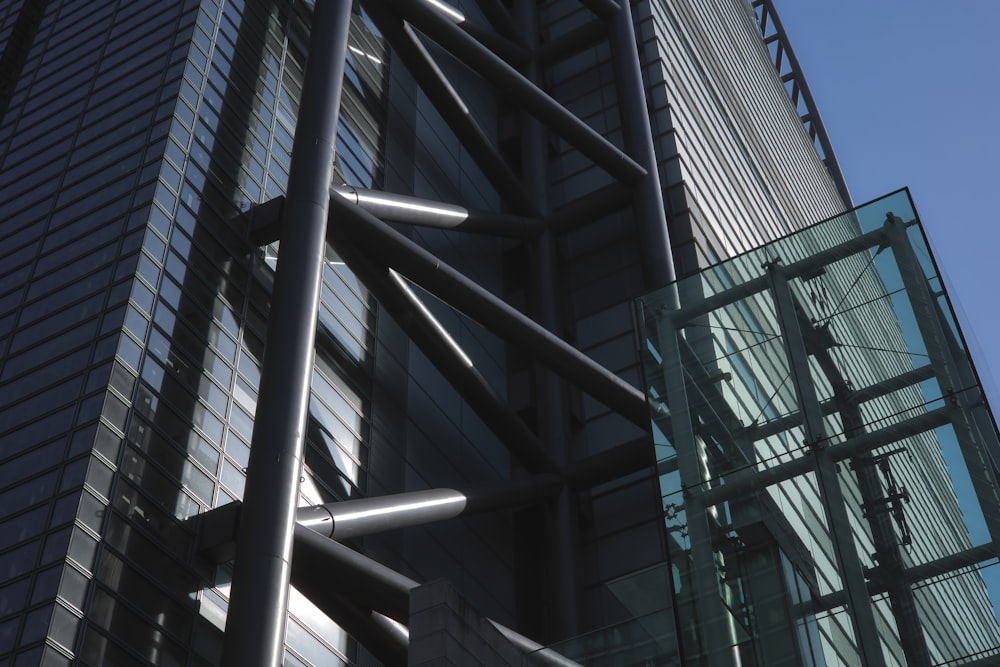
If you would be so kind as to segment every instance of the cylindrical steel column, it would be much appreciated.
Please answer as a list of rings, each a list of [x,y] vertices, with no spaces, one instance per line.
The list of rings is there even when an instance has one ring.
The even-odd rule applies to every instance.
[[[241,517],[222,663],[232,667],[281,665],[283,653],[294,522],[314,355],[314,346],[323,263],[329,195],[351,11],[351,0],[316,0],[283,220],[283,232],[270,308],[266,345]]]
[[[575,495],[564,485],[547,505],[543,514],[545,543],[538,546],[544,556],[545,579],[548,599],[559,601],[547,607],[548,641],[579,635],[579,596],[577,546],[578,540]],[[532,374],[538,432],[542,442],[549,445],[549,452],[558,465],[565,466],[570,454],[567,447],[573,441],[568,426],[568,387],[561,377],[535,359]],[[530,283],[529,312],[544,329],[557,337],[561,334],[559,282],[556,240],[552,230],[547,230],[528,246]],[[548,166],[546,129],[539,120],[523,110],[520,115],[521,150],[521,177],[542,213],[548,215]],[[537,46],[539,31],[537,3],[533,0],[520,0],[512,4],[512,15],[532,50]],[[534,85],[540,86],[542,81],[541,69],[534,55],[521,74]]]
[[[626,151],[647,171],[635,184],[634,200],[637,229],[640,241],[642,266],[647,288],[661,288],[676,278],[653,142],[652,133],[630,4],[624,0],[613,14],[610,33],[611,51],[619,94],[623,136]]]

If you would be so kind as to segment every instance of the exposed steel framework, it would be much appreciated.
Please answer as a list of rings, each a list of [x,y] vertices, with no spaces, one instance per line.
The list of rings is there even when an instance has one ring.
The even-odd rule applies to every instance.
[[[569,382],[643,428],[649,428],[644,394],[561,339],[553,305],[557,275],[551,253],[558,236],[619,210],[632,209],[641,243],[645,288],[663,287],[675,278],[630,4],[613,0],[584,0],[594,19],[548,44],[525,43],[537,10],[532,2],[514,2],[512,10],[498,0],[478,0],[490,26],[475,25],[444,3],[428,0],[363,1],[365,10],[502,199],[503,212],[473,212],[454,205],[344,187],[328,189],[351,0],[317,0],[286,200],[264,203],[254,211],[257,240],[262,244],[280,237],[281,245],[243,511],[231,507],[204,521],[216,533],[221,525],[235,531],[236,561],[224,652],[225,665],[280,665],[289,581],[391,665],[405,661],[406,639],[385,616],[406,623],[405,594],[415,583],[325,537],[296,524],[295,506],[311,371],[324,238],[533,478],[488,491],[438,491],[417,499],[406,494],[367,501],[364,511],[379,521],[355,520],[351,534],[439,520],[473,509],[484,510],[543,502],[564,513],[570,492],[613,480],[654,464],[649,446],[626,445],[569,465],[558,418],[531,429],[466,358],[409,287],[412,282],[527,352],[542,369],[537,393],[549,411],[564,401]],[[533,313],[520,312],[388,226],[386,220],[528,239],[541,259],[533,269],[541,296]],[[539,83],[539,70],[603,41],[610,42],[625,149],[615,146],[549,95]],[[432,41],[523,108],[523,165],[509,165],[427,48]],[[611,184],[556,209],[544,202],[544,156],[530,153],[547,131],[563,139],[614,178]],[[802,118],[813,133],[845,198],[847,191],[809,93],[796,68],[790,76],[810,110]],[[299,519],[343,525],[352,507],[307,510]],[[770,21],[777,29],[779,72],[785,51],[795,63],[768,1],[759,2],[762,30]],[[560,633],[569,636],[577,627],[571,613],[559,621]],[[506,632],[523,651],[539,648],[531,640]],[[349,577],[324,576],[333,564],[353,574]],[[359,596],[357,581],[367,582]]]

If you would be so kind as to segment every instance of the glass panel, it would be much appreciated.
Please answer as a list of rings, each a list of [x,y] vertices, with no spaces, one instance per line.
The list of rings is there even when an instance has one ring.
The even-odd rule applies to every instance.
[[[985,564],[996,562],[1000,507],[996,470],[1000,441],[907,192],[901,191],[722,263],[638,300],[645,375],[672,565],[680,647],[685,663],[713,653],[738,655],[742,664],[837,664],[862,660],[862,651],[881,652],[889,662],[913,662],[923,640],[935,661],[953,661],[980,653],[1000,641],[994,602],[1000,600],[1000,578]]]

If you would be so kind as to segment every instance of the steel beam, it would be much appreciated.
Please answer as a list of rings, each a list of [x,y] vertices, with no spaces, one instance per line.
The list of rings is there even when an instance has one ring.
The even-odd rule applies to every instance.
[[[517,212],[532,216],[538,216],[537,207],[518,178],[510,168],[487,134],[473,117],[467,106],[410,27],[406,25],[392,12],[387,8],[382,0],[366,3],[366,8],[378,28],[388,40],[404,65],[439,113],[502,198]]]
[[[875,399],[934,377],[933,366],[925,365],[918,368],[861,389],[855,390],[846,400],[858,404]],[[778,418],[758,426],[747,429],[749,435],[756,441],[790,429],[802,423],[802,416],[799,412],[784,417]],[[821,403],[821,409],[824,416],[833,414],[841,408],[837,400],[830,400]]]
[[[476,0],[476,3],[492,26],[499,32],[503,34],[509,39],[514,40],[523,46],[527,46],[518,27],[514,22],[506,6],[499,0]]]
[[[420,3],[429,11],[435,12],[439,16],[455,24],[470,36],[504,59],[509,64],[519,67],[527,65],[531,57],[523,43],[513,41],[468,20],[459,9],[440,0],[412,0]]]
[[[554,132],[565,139],[614,177],[626,183],[633,184],[646,174],[646,170],[525,77],[454,24],[428,8],[421,0],[390,0],[404,18],[464,64],[474,70],[534,115]]]
[[[302,560],[295,558],[292,564],[292,584],[327,616],[376,657],[378,661],[387,667],[406,667],[408,659],[409,639],[405,627],[383,615],[364,608],[363,601],[355,602],[331,590],[329,584],[331,573],[328,568],[307,567]]]
[[[887,230],[883,228],[862,234],[840,244],[825,249],[783,267],[783,273],[787,280],[802,277],[835,262],[873,247],[880,247],[887,243]],[[762,275],[706,298],[697,303],[684,306],[673,313],[675,324],[680,326],[700,316],[724,307],[770,288],[768,276]]]
[[[613,20],[616,14],[620,9],[620,4],[614,0],[581,0],[582,3],[601,18],[609,21]],[[622,0],[621,6],[629,4],[629,0]]]
[[[331,192],[337,194],[386,221],[442,229],[512,238],[534,238],[542,232],[544,225],[539,219],[507,214],[488,213],[472,210],[456,205],[420,198],[355,187],[348,185],[331,187]],[[261,247],[280,239],[281,218],[285,197],[280,196],[254,207],[248,213],[254,242]]]
[[[967,549],[957,553],[947,555],[935,560],[904,569],[900,574],[903,584],[913,585],[935,577],[939,577],[958,570],[975,566],[986,561],[1000,557],[1000,543],[989,543]],[[808,611],[812,613],[830,610],[846,604],[846,593],[842,590],[814,599]],[[887,582],[880,578],[869,580],[867,587],[870,595],[874,596],[887,592]]]
[[[327,577],[327,589],[352,599],[362,600],[375,611],[404,624],[409,622],[409,593],[420,583],[304,526],[296,526],[294,535],[295,543],[295,557],[302,567],[317,572],[337,572],[339,576]],[[527,653],[542,650],[544,646],[495,621],[489,620],[499,631],[520,650]],[[564,667],[580,667],[560,656],[550,656],[552,665],[560,665]]]
[[[866,452],[950,423],[949,408],[938,408],[881,429],[863,434],[827,448],[830,458],[836,462],[842,461]],[[787,462],[759,470],[743,469],[726,476],[724,485],[714,487],[705,493],[706,506],[738,500],[748,494],[810,472],[814,466],[810,456],[802,456]]]
[[[313,366],[315,337],[324,255],[328,204],[351,12],[351,0],[318,0],[315,7],[289,177],[283,240],[271,299],[267,338],[250,453],[229,610],[223,648],[223,664],[232,667],[280,665],[283,657],[293,529]]]
[[[644,440],[623,444],[572,463],[568,465],[565,473],[568,485],[575,490],[586,490],[620,478],[646,468],[652,470],[656,463],[654,456],[654,448],[648,440]]]
[[[296,568],[301,567],[307,570],[328,573],[325,589],[359,602],[364,601],[365,606],[406,625],[409,619],[409,592],[418,586],[417,582],[340,543],[319,534],[306,526],[295,525],[294,535]]]
[[[647,426],[648,414],[644,394],[610,371],[504,302],[367,212],[338,197],[331,201],[331,214],[336,215],[340,232],[368,248],[391,266],[431,293],[496,333],[523,346],[544,364],[580,386],[585,391],[638,425]],[[340,241],[331,240],[335,248]]]

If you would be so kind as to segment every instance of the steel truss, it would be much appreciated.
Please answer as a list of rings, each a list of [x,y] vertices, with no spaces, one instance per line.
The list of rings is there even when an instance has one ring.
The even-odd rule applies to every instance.
[[[852,200],[846,182],[835,155],[834,150],[804,75],[771,0],[753,0],[752,5],[755,11],[762,38],[769,51],[773,63],[806,130],[824,161],[844,202],[850,204]]]

